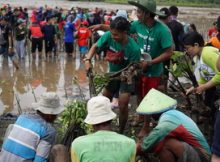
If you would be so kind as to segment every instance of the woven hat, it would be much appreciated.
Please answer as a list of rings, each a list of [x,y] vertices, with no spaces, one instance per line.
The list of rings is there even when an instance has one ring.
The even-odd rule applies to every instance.
[[[138,114],[149,114],[147,115],[154,114],[162,113],[164,112],[171,109],[175,109],[177,105],[177,101],[168,96],[157,90],[152,88],[144,98],[141,102],[136,111],[137,111]]]
[[[88,113],[86,118],[85,121],[84,119],[85,123],[93,125],[98,124],[114,119],[116,116],[116,114],[112,111],[111,106],[110,100],[106,97],[102,96],[97,96],[90,99],[87,104],[87,109]]]
[[[148,11],[155,14],[160,16],[164,16],[164,14],[157,10],[156,7],[156,1],[154,0],[139,0],[135,1],[128,1],[128,3],[142,9],[143,10]]]
[[[44,114],[50,114],[55,115],[60,114],[64,109],[64,105],[63,107],[60,103],[60,100],[58,96],[55,92],[47,92],[42,94],[40,99],[37,103],[33,103],[32,105],[35,110],[38,110]]]

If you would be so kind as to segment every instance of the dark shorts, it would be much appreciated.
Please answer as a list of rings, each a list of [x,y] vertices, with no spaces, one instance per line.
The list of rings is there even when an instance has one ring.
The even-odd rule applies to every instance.
[[[0,46],[0,55],[3,55],[5,57],[10,57],[12,59],[16,58],[13,56],[15,56],[15,52],[9,53],[8,52],[8,46]]]
[[[110,92],[113,94],[117,94],[118,92],[123,93],[131,93],[132,91],[132,85],[128,85],[127,83],[123,82],[122,82],[119,80],[113,80],[109,82],[105,88]]]
[[[55,49],[55,44],[54,40],[45,40],[45,51],[46,53],[54,51],[53,50],[54,47]]]
[[[43,42],[43,38],[32,38],[32,43],[31,52],[33,53],[37,52],[36,51],[37,48],[39,52],[42,52]]]
[[[73,47],[73,42],[65,42],[65,52],[68,53],[73,53],[74,45]]]

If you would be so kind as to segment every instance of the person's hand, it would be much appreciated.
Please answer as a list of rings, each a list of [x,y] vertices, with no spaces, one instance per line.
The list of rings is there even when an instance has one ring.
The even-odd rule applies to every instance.
[[[88,28],[92,31],[102,30],[101,29],[101,24],[96,24],[98,25],[93,25]]]
[[[87,57],[86,56],[83,60],[85,63],[85,68],[87,72],[92,68],[91,61],[92,60]]]
[[[190,87],[190,88],[186,90],[186,95],[188,95],[194,92],[195,90],[195,88],[194,87]]]
[[[201,85],[195,89],[195,93],[200,94],[202,94],[206,89],[206,85],[204,84],[202,85]]]
[[[151,66],[153,64],[149,61],[141,61],[141,65],[144,72],[146,72],[148,66]]]

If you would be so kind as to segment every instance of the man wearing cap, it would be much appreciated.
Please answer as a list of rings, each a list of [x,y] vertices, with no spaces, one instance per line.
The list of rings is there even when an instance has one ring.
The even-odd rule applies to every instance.
[[[31,161],[46,162],[50,153],[50,150],[55,141],[55,137],[56,133],[55,129],[52,127],[51,123],[56,119],[57,115],[61,113],[64,109],[64,107],[60,105],[60,100],[56,93],[52,92],[43,93],[39,102],[32,104],[37,113],[35,114],[28,114],[20,115],[13,126],[12,130],[10,131],[3,144],[2,151],[0,154],[0,162],[20,162]]]
[[[149,53],[152,59],[153,60],[143,61],[142,64],[144,70],[144,74],[141,76],[139,86],[139,102],[146,95],[151,88],[158,88],[159,84],[160,84],[161,76],[163,72],[163,62],[167,60],[171,57],[172,53],[172,47],[173,43],[171,34],[167,26],[156,20],[155,17],[156,15],[160,16],[164,16],[164,14],[160,12],[156,9],[156,4],[155,0],[140,0],[138,1],[128,1],[128,3],[133,5],[137,7],[137,14],[138,20],[132,23],[130,32],[137,35],[137,42],[139,46],[142,50],[144,56],[144,53]],[[145,116],[145,121],[143,126],[138,136],[143,137],[147,133],[149,125],[149,121]]]
[[[136,148],[135,141],[125,136],[112,131],[111,130],[111,121],[117,116],[111,109],[111,104],[109,99],[103,96],[98,96],[90,99],[87,104],[87,109],[88,113],[85,122],[92,125],[95,133],[83,136],[77,138],[72,142],[71,151],[71,156],[72,162],[83,162],[87,161],[102,162],[107,161],[116,162],[134,162],[135,158]]]
[[[206,162],[210,161],[211,154],[209,146],[206,140],[194,121],[183,113],[177,110],[175,110],[177,105],[177,101],[162,93],[154,89],[151,89],[142,101],[137,109],[137,113],[147,115],[151,115],[155,120],[159,120],[157,126],[151,131],[149,135],[144,137],[142,143],[138,143],[137,148],[137,154],[145,153],[150,152],[155,152],[159,154],[160,161],[163,162]]]

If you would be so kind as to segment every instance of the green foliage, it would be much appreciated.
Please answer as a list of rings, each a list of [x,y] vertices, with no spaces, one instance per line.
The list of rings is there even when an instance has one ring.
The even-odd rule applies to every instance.
[[[109,81],[109,77],[107,75],[103,74],[95,74],[93,79],[94,85],[97,93],[98,95],[106,84],[107,86],[107,84]]]
[[[59,138],[60,140],[65,133],[70,126],[71,128],[71,125],[78,125],[83,129],[84,129],[86,133],[91,133],[92,131],[92,127],[89,125],[83,122],[86,117],[87,113],[86,106],[86,102],[84,101],[79,101],[73,100],[75,101],[70,101],[65,105],[65,109],[63,113],[61,115],[57,120],[57,125],[60,126],[58,129]]]
[[[193,68],[190,60],[186,57],[184,53],[179,51],[174,51],[174,52],[171,58],[171,63],[170,68],[169,68],[171,72],[172,72],[175,77],[183,77],[183,76],[187,78],[189,78],[188,73],[189,71],[193,71]]]

